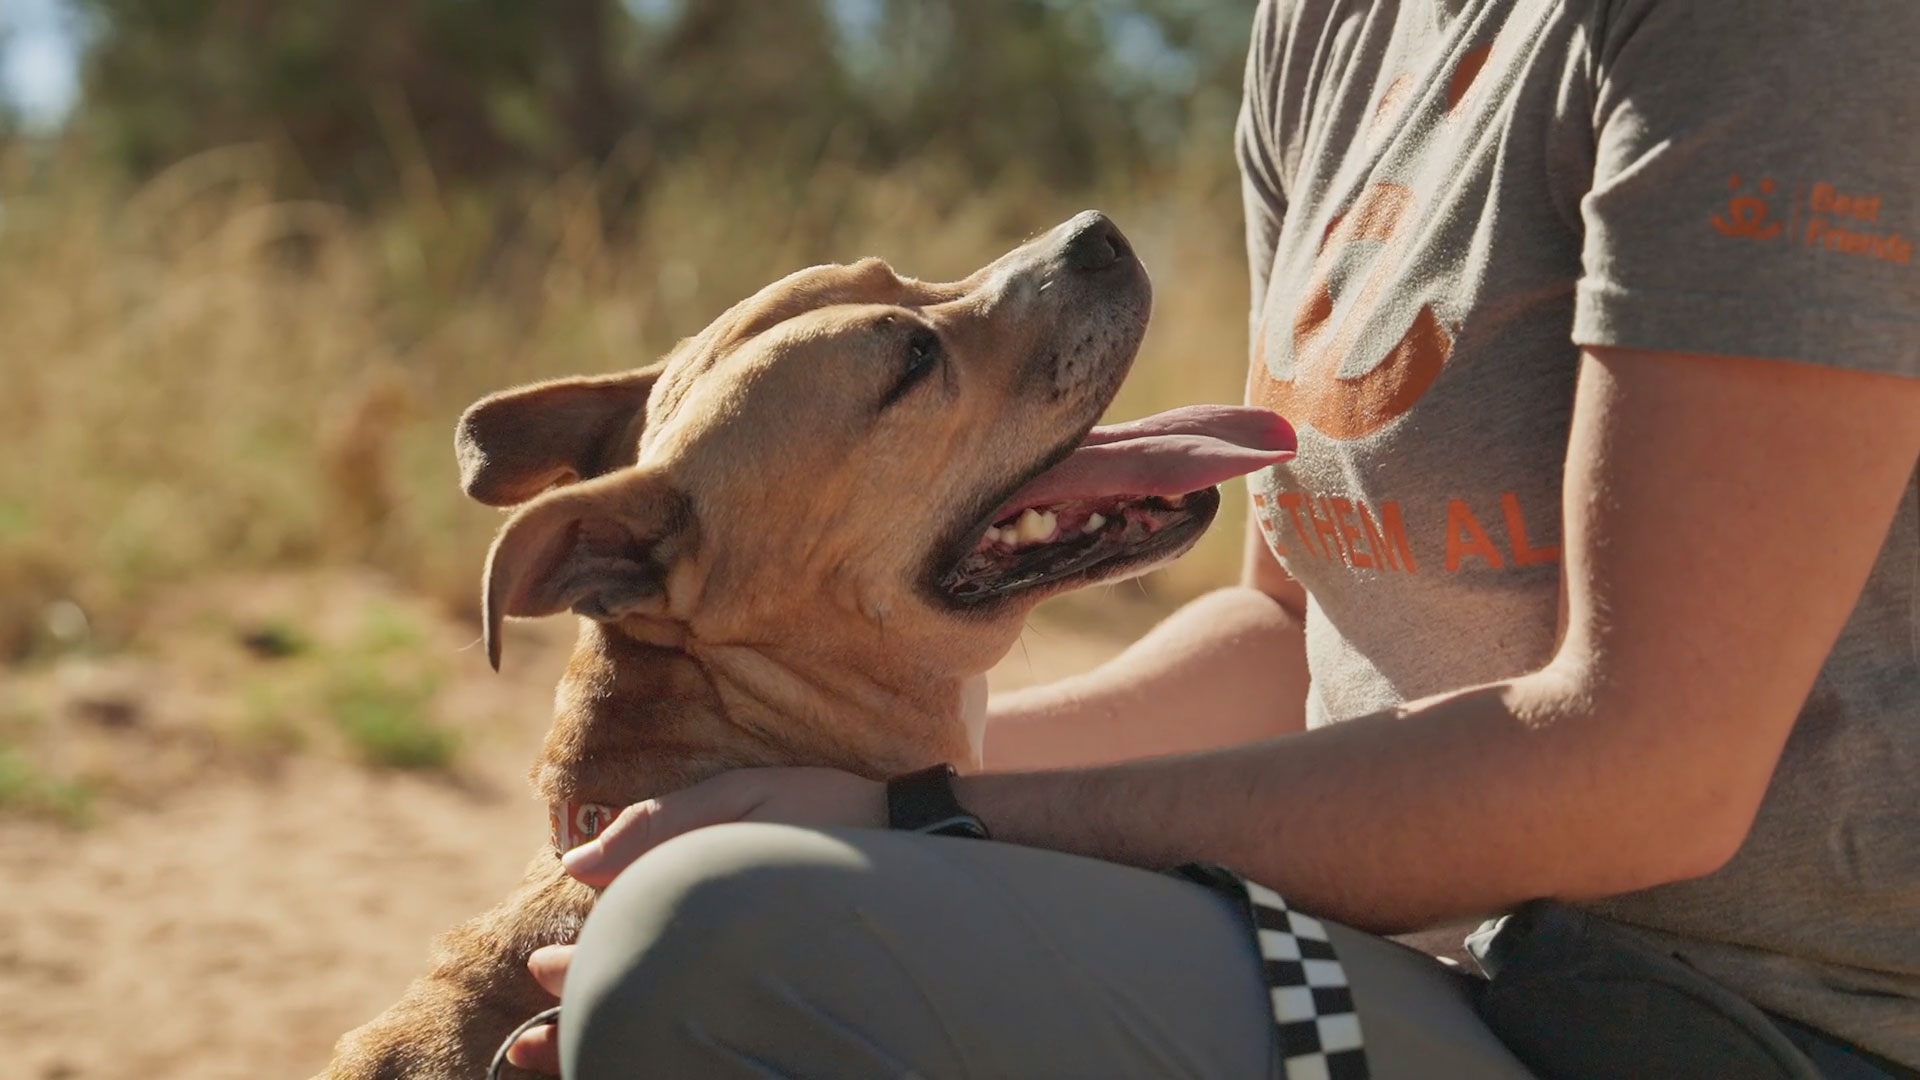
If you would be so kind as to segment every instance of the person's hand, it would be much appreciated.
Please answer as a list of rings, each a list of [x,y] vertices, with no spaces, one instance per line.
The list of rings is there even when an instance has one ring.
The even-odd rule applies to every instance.
[[[516,1067],[555,1076],[560,1073],[558,1025],[548,1024],[533,1029],[521,1035],[508,1051],[508,1061]],[[527,968],[540,985],[556,999],[560,997],[575,948],[571,945],[555,945],[536,949],[529,957]]]
[[[568,873],[587,884],[602,888],[644,853],[671,838],[704,826],[741,821],[770,822],[809,826],[884,827],[886,823],[885,792],[883,783],[830,768],[783,767],[734,770],[674,793],[627,806],[600,836],[565,853],[561,859]]]
[[[703,826],[738,821],[765,821],[799,825],[884,827],[886,820],[884,784],[852,774],[828,768],[765,768],[736,770],[666,796],[630,805],[596,838],[564,854],[563,863],[569,873],[586,883],[601,888],[647,851],[673,837]],[[558,1027],[548,1024],[523,1034],[509,1050],[508,1060],[517,1067],[553,1075],[559,1074]],[[576,946],[554,945],[533,951],[527,966],[539,984],[558,999]]]

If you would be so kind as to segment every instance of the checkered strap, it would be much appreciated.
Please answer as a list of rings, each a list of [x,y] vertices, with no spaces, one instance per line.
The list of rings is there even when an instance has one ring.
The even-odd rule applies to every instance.
[[[1180,874],[1242,901],[1251,919],[1272,1004],[1279,1055],[1278,1076],[1286,1080],[1370,1080],[1360,1024],[1347,976],[1322,922],[1290,909],[1280,895],[1225,868],[1206,865],[1181,867]]]

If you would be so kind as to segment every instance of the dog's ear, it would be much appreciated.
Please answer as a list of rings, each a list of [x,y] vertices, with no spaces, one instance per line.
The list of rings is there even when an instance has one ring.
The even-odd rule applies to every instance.
[[[486,562],[483,608],[486,647],[491,666],[499,669],[502,623],[507,616],[535,617],[567,610],[603,621],[630,615],[666,612],[668,574],[695,541],[691,502],[661,475],[643,469],[588,480],[548,493],[516,511],[498,533]]]
[[[665,366],[664,362],[646,368],[610,376],[565,378],[492,394],[466,409],[456,429],[456,451],[464,491],[478,501],[498,507],[521,504],[553,486],[596,477],[634,463],[649,395]]]

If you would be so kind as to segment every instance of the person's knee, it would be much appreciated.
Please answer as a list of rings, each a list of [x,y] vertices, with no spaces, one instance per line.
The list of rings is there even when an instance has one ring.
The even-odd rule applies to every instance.
[[[820,1075],[857,1080],[908,1075],[1156,1075],[1183,1061],[1192,1075],[1247,1075],[1267,1059],[1271,1025],[1256,958],[1237,909],[1212,893],[1170,878],[1027,848],[872,831],[820,832],[765,825],[733,825],[691,833],[645,856],[608,890],[585,927],[569,978],[561,1027],[562,1056],[572,1080],[598,1080],[635,1075],[702,1076]]]
[[[751,1022],[755,1001],[803,977],[815,965],[835,963],[820,946],[836,921],[855,920],[865,860],[829,834],[776,826],[734,825],[701,830],[666,843],[637,862],[605,891],[584,929],[568,979],[562,1025],[563,1051],[577,1077],[622,1075],[637,1061],[670,1075],[675,1061],[687,1069],[730,1043],[729,1031]]]

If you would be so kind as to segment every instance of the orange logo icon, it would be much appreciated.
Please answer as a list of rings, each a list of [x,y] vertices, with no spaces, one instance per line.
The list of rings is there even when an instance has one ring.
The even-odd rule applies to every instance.
[[[1739,194],[1744,182],[1736,175],[1729,177],[1729,188],[1734,194],[1730,197],[1724,217],[1718,214],[1712,215],[1711,224],[1717,230],[1727,236],[1752,238],[1761,241],[1771,240],[1782,232],[1783,226],[1779,221],[1768,221],[1769,209],[1765,198],[1773,193],[1775,185],[1771,178],[1762,178],[1758,185],[1759,195]]]
[[[1362,193],[1347,213],[1335,219],[1327,229],[1301,306],[1293,320],[1293,378],[1275,380],[1266,364],[1266,320],[1257,328],[1248,399],[1341,441],[1370,436],[1410,410],[1434,383],[1454,347],[1452,336],[1427,305],[1420,308],[1397,339],[1365,374],[1348,377],[1338,373],[1344,359],[1361,350],[1363,332],[1378,314],[1394,276],[1406,259],[1406,242],[1414,222],[1415,197],[1408,188],[1395,184],[1376,184]],[[1344,318],[1335,325],[1331,274],[1349,246],[1377,245],[1367,277],[1354,292]]]

